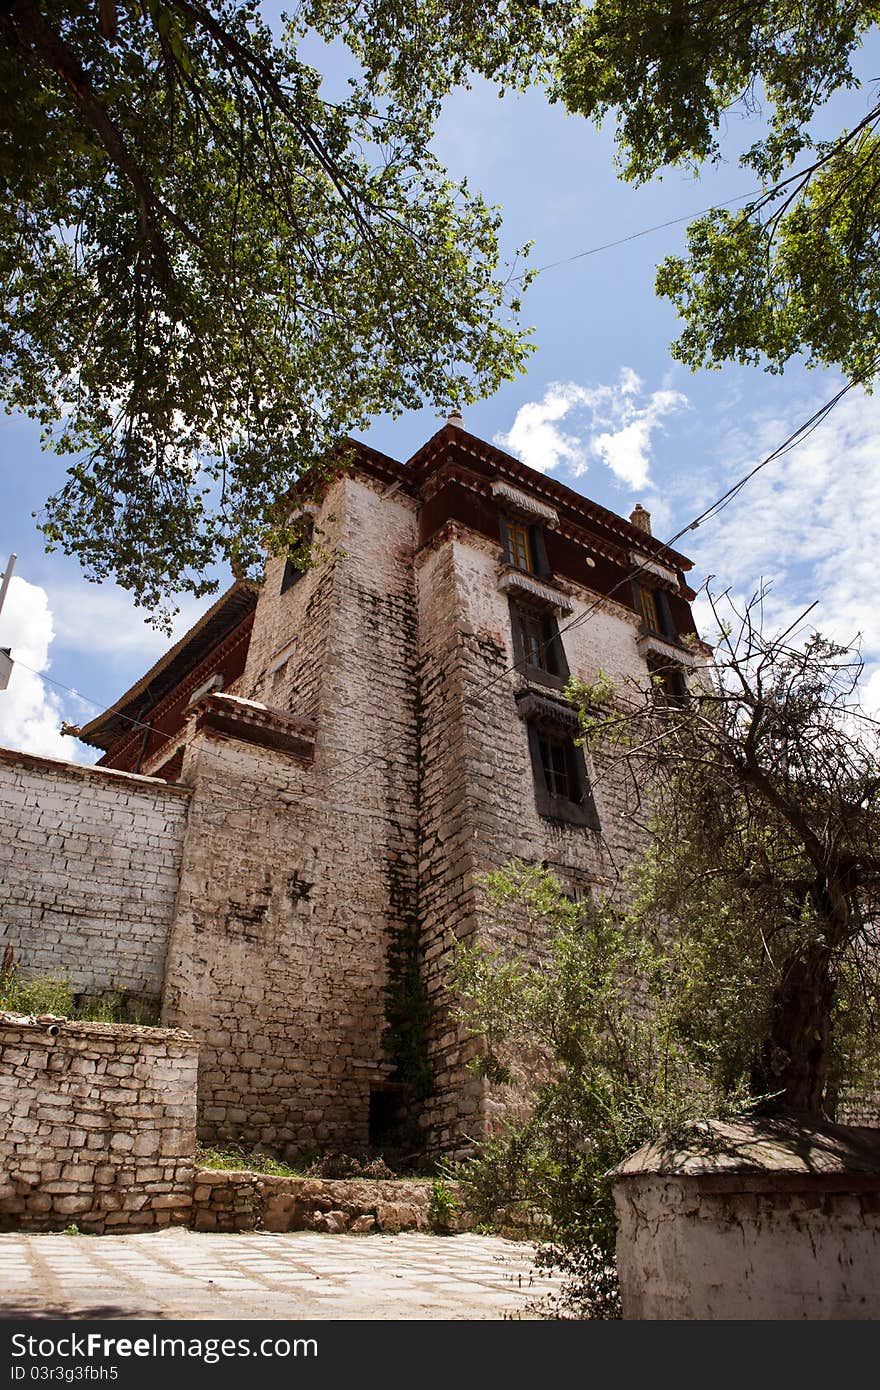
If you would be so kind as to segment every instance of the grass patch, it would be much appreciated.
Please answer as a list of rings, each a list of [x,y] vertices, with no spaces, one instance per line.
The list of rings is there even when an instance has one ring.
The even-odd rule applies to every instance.
[[[7,964],[0,972],[0,1010],[31,1016],[52,1015],[75,1021],[98,1022],[155,1026],[159,1020],[142,1005],[130,999],[125,990],[109,990],[79,999],[75,996],[70,980],[64,977],[47,976],[25,979],[16,964]]]
[[[196,1150],[195,1161],[197,1167],[214,1170],[238,1170],[261,1173],[274,1176],[302,1177],[306,1175],[303,1170],[263,1153],[249,1151],[233,1146],[219,1148],[198,1146]]]

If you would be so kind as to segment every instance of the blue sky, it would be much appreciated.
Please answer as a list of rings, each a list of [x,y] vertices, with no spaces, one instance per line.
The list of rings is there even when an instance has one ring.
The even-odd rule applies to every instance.
[[[792,366],[781,378],[751,367],[692,373],[673,362],[668,347],[678,331],[674,309],[652,293],[655,265],[684,246],[684,223],[543,271],[525,297],[523,320],[535,328],[528,373],[466,412],[465,426],[610,508],[627,515],[638,499],[653,513],[655,534],[669,536],[815,411],[841,384],[839,375]],[[880,626],[875,569],[880,540],[880,399],[854,390],[804,445],[762,473],[723,514],[682,545],[696,562],[697,585],[713,573],[714,587],[750,595],[761,578],[774,581],[767,619],[784,625],[816,598],[815,625],[843,641],[861,633],[867,665],[866,703],[880,708]],[[759,120],[731,119],[725,135],[726,161],[694,178],[677,171],[638,189],[615,178],[612,135],[547,104],[539,92],[501,99],[485,84],[449,98],[437,135],[436,149],[455,178],[465,177],[504,212],[504,244],[508,254],[527,240],[535,241],[530,264],[544,266],[752,191],[752,179],[735,163],[738,152],[759,137]],[[118,697],[169,645],[115,586],[88,584],[75,561],[45,552],[31,515],[62,481],[65,463],[40,451],[37,427],[20,416],[0,419],[0,569],[13,549],[19,556],[6,608],[0,617],[0,645],[11,646],[18,662],[8,691],[0,694],[0,744],[88,762],[90,751],[57,733],[61,719],[83,722]],[[403,461],[442,423],[431,411],[374,423],[368,442]],[[829,133],[865,113],[880,58],[876,42],[859,58],[865,86],[837,99],[823,122]],[[183,633],[212,600],[183,604],[175,632]],[[79,691],[79,699],[48,680]],[[328,67],[338,77],[335,54]]]

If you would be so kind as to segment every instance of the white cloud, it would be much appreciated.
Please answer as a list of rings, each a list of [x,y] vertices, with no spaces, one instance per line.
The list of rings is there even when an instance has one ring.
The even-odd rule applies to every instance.
[[[54,637],[53,620],[45,590],[13,575],[0,619],[0,644],[11,648],[14,665],[8,688],[0,693],[0,745],[71,761],[89,760],[89,755],[74,740],[60,734],[60,724],[65,715],[65,702],[39,676],[49,668],[49,647]]]
[[[591,458],[603,462],[628,489],[635,491],[651,485],[650,455],[653,432],[662,428],[664,418],[689,404],[683,393],[667,388],[645,394],[642,381],[632,368],[622,367],[617,384],[586,387],[571,382],[549,384],[541,401],[528,403],[519,408],[510,432],[495,435],[495,443],[512,451],[529,466],[544,473],[564,469],[579,477],[588,470]],[[573,428],[566,433],[559,424],[574,412]]]
[[[738,498],[689,542],[689,552],[701,574],[714,574],[713,592],[729,587],[745,601],[764,580],[773,582],[764,607],[766,630],[782,630],[814,600],[819,600],[806,624],[845,644],[860,634],[867,667],[862,699],[880,709],[880,604],[878,600],[877,563],[880,549],[880,398],[853,393],[794,451],[769,465],[748,484]],[[797,418],[757,418],[727,437],[724,453],[724,480],[737,478],[780,442],[815,406],[801,401]],[[713,639],[711,616],[701,610],[706,638]]]
[[[94,585],[82,582],[69,585],[51,585],[49,595],[58,645],[87,652],[91,657],[104,656],[127,662],[136,658],[147,668],[169,649],[197,620],[215,599],[185,600],[174,620],[172,636],[168,635],[147,624],[145,610],[136,607],[130,594],[115,585]]]

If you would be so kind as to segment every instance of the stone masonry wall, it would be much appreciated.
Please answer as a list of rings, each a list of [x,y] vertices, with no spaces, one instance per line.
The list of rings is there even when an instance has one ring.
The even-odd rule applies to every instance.
[[[345,1179],[282,1177],[243,1171],[200,1170],[196,1173],[192,1224],[196,1230],[240,1231],[258,1229],[282,1232],[306,1230],[361,1233],[432,1229],[432,1185],[428,1181]],[[456,1184],[446,1184],[457,1209],[450,1216],[449,1229],[465,1229],[468,1219],[460,1207],[460,1193]]]
[[[67,975],[77,993],[124,989],[148,1004],[157,1004],[161,995],[166,943],[173,912],[189,797],[187,789],[133,775],[76,765],[24,753],[0,750],[0,949],[9,943],[25,974]]]
[[[479,877],[515,858],[546,863],[569,890],[600,895],[619,892],[619,871],[644,842],[630,819],[624,790],[611,771],[588,760],[587,769],[600,821],[600,831],[547,819],[538,814],[526,723],[518,715],[514,694],[528,683],[515,664],[508,600],[497,588],[502,562],[502,546],[450,522],[417,556],[420,625],[420,672],[423,706],[421,746],[420,894],[425,972],[435,1010],[430,1041],[437,1086],[426,1113],[434,1144],[445,1150],[485,1131],[509,1106],[512,1093],[494,1094],[467,1069],[474,1047],[449,1020],[444,984],[455,937],[534,950],[525,933],[508,932],[501,943]],[[637,646],[638,620],[625,606],[604,599],[584,623],[561,637],[572,676],[593,680],[602,669],[614,679],[647,679],[647,669]],[[575,610],[559,627],[586,613],[597,599],[586,583],[564,585]]]
[[[0,1109],[5,1117],[0,1138],[0,1229],[60,1230],[75,1222],[85,1232],[155,1228],[189,1221],[192,1201],[197,1065],[196,1045],[185,1033],[144,1027],[31,1019],[0,1013]]]
[[[332,487],[316,522],[330,556],[281,595],[282,560],[270,561],[259,603],[242,695],[316,721],[313,763],[234,739],[198,735],[187,753],[182,776],[193,792],[176,918],[169,951],[163,1021],[191,1028],[201,1041],[199,1134],[206,1139],[262,1143],[275,1152],[299,1152],[304,1146],[362,1148],[369,1142],[370,1093],[385,1086],[396,1069],[383,1047],[389,948],[415,914],[416,739],[415,624],[412,564],[415,506],[403,495],[384,502],[378,488],[348,476]],[[274,673],[269,669],[289,647],[291,654]]]

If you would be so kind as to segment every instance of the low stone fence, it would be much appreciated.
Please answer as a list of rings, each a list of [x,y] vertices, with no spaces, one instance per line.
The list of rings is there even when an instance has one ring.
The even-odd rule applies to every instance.
[[[243,1171],[202,1170],[196,1172],[192,1224],[196,1230],[243,1231],[259,1228],[279,1232],[310,1230],[330,1232],[425,1231],[436,1229],[431,1220],[432,1185],[430,1181],[281,1177]],[[467,1219],[460,1209],[451,1218],[449,1230],[463,1229]],[[445,1185],[457,1202],[460,1197],[455,1184]]]
[[[138,1026],[75,1022],[50,1018],[33,1019],[0,1012],[0,1111],[5,1119],[0,1134],[0,1230],[61,1230],[74,1223],[83,1232],[153,1228],[189,1221],[192,1204],[198,1044],[182,1031]]]
[[[874,1320],[880,1318],[880,1130],[826,1126],[810,1129],[781,1124],[712,1124],[705,1124],[685,1145],[654,1144],[639,1151],[615,1170],[615,1200],[618,1217],[617,1257],[625,1319]]]

